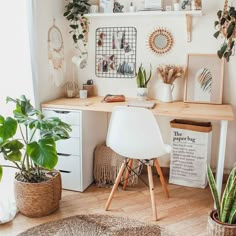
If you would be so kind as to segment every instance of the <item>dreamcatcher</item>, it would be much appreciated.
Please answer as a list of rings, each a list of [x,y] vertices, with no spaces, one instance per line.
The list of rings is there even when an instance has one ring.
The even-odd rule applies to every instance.
[[[63,84],[65,67],[64,56],[64,49],[63,40],[61,32],[57,26],[55,26],[55,19],[53,19],[53,26],[49,28],[48,35],[48,50],[49,70],[49,76],[58,87]]]

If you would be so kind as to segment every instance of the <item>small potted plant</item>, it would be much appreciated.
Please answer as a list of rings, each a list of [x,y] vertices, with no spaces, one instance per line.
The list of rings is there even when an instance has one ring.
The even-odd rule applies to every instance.
[[[150,64],[150,72],[148,77],[145,69],[142,64],[139,66],[138,73],[136,73],[136,77],[137,87],[137,95],[140,100],[147,100],[148,90],[147,86],[151,78],[152,74],[152,67]]]
[[[184,74],[184,70],[182,66],[173,65],[169,65],[169,64],[167,65],[161,65],[157,68],[157,72],[160,77],[162,82],[159,95],[159,100],[163,102],[172,102],[173,100],[172,93],[174,86],[174,81],[179,78],[182,78]]]
[[[220,194],[217,190],[215,180],[209,164],[207,166],[207,175],[208,181],[214,201],[216,209],[212,210],[208,218],[208,236],[236,236],[236,165],[232,170],[228,178],[228,179],[222,196],[220,200]]]
[[[215,38],[218,38],[220,36],[224,40],[220,48],[217,52],[218,57],[221,59],[221,58],[225,58],[227,62],[229,61],[231,56],[234,55],[236,36],[236,11],[234,6],[228,6],[228,0],[225,0],[224,9],[217,12],[217,16],[218,18],[215,22],[215,27],[217,30],[214,35]]]
[[[7,161],[6,164],[0,165],[0,180],[4,172],[4,168],[16,168],[16,172],[14,186],[15,195],[17,207],[22,214],[31,217],[39,217],[47,215],[58,209],[61,196],[61,179],[60,172],[56,171],[53,169],[57,163],[58,158],[56,148],[56,140],[65,139],[69,138],[70,125],[63,122],[58,118],[45,118],[41,111],[34,108],[26,97],[23,94],[20,98],[14,99],[7,96],[7,102],[11,102],[15,103],[15,108],[13,111],[13,117],[4,117],[0,115],[0,153],[5,160]]]

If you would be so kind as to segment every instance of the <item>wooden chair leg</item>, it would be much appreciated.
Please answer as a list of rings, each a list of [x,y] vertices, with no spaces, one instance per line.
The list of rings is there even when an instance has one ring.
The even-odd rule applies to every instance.
[[[116,179],[111,192],[109,196],[108,200],[106,204],[105,209],[107,211],[109,207],[115,192],[117,189],[121,179],[123,173],[126,165],[127,160],[125,159],[123,163],[122,164]]]
[[[123,187],[123,190],[126,190],[127,185],[129,176],[130,174],[130,170],[129,172],[130,168],[132,168],[133,159],[130,159],[128,163],[128,167],[125,175]]]
[[[169,198],[169,194],[166,183],[165,184],[165,180],[161,169],[159,163],[157,159],[154,159],[154,163],[158,174],[159,174],[161,183],[167,198]]]
[[[149,163],[147,166],[148,175],[149,183],[150,192],[151,200],[153,215],[155,222],[157,219],[157,213],[155,201],[154,190],[153,178],[152,173],[151,165]]]

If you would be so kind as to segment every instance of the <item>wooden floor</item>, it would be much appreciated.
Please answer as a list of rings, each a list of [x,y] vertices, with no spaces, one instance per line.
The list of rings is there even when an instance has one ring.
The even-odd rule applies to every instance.
[[[167,228],[176,235],[181,236],[185,235],[190,236],[196,235],[201,236],[207,235],[206,232],[207,218],[208,212],[213,208],[213,203],[210,192],[209,187],[205,189],[192,188],[168,184],[168,188],[170,193],[170,199],[166,198],[160,183],[156,176],[154,178],[155,194],[159,221],[156,222],[152,220],[152,212],[148,187],[141,182],[133,188],[128,186],[126,192],[119,189],[116,193],[110,207],[109,211],[105,212],[104,208],[106,201],[111,190],[111,188],[99,188],[93,184],[83,193],[63,190],[63,195],[59,210],[50,216],[39,218],[28,218],[20,214],[19,213],[12,222],[0,226],[0,236],[14,236],[28,228],[35,226],[42,223],[78,214],[90,214],[94,213],[128,217],[142,221],[159,225]]]

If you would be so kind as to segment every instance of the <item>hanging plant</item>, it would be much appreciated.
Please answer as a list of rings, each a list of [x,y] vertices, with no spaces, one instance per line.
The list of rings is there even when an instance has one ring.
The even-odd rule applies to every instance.
[[[64,15],[69,22],[70,22],[70,26],[72,30],[68,33],[72,34],[72,38],[75,45],[75,47],[79,49],[79,41],[82,40],[85,47],[87,42],[88,26],[88,19],[83,15],[89,12],[88,11],[90,4],[87,2],[90,0],[70,0],[68,4],[65,6],[65,10]]]
[[[219,10],[217,13],[218,19],[215,23],[215,27],[217,30],[214,35],[215,38],[218,38],[220,36],[224,38],[224,42],[222,44],[220,48],[217,52],[217,54],[220,59],[223,57],[225,58],[227,62],[229,61],[231,56],[234,55],[235,48],[236,32],[236,12],[235,7],[231,6],[228,6],[228,0],[226,0],[225,3],[223,11]]]

